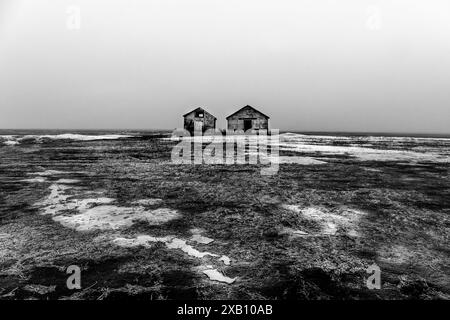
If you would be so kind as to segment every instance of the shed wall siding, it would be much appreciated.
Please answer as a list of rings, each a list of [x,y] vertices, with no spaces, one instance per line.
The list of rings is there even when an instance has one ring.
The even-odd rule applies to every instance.
[[[202,130],[203,132],[209,129],[215,129],[216,121],[216,119],[209,113],[205,111],[203,111],[204,115],[204,117],[196,117],[196,110],[194,110],[188,114],[187,113],[184,117],[184,129],[191,132],[191,134],[194,130],[194,122],[198,121],[202,123]]]
[[[252,119],[252,129],[257,130],[268,129],[268,119],[262,114],[250,108],[246,108],[226,119],[228,124],[227,127],[230,130],[244,130],[244,119]]]

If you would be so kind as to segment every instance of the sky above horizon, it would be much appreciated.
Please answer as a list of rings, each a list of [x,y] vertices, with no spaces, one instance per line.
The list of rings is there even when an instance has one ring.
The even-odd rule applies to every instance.
[[[0,128],[97,129],[170,129],[182,126],[182,115],[200,105],[218,118],[218,127],[226,127],[225,117],[248,104],[271,116],[270,127],[284,130],[317,131],[450,133],[450,0],[421,1],[417,0],[309,0],[305,1],[227,0],[0,0]]]

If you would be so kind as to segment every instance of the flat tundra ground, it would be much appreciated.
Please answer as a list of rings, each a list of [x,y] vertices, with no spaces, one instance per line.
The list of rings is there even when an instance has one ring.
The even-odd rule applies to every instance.
[[[90,141],[59,139],[16,142],[10,139],[0,146],[0,299],[412,299],[450,299],[450,211],[449,140],[395,138],[317,137],[283,133],[280,148],[281,163],[277,175],[260,175],[263,165],[173,164],[170,155],[175,144],[162,133],[128,138]],[[381,289],[369,289],[366,284],[368,267],[375,264],[381,269]],[[66,269],[73,264],[81,269],[81,289],[68,289]]]

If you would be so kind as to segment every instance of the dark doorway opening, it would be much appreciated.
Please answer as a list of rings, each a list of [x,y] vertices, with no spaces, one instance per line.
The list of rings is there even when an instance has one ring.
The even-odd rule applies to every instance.
[[[244,131],[246,131],[252,128],[252,119],[244,119]]]

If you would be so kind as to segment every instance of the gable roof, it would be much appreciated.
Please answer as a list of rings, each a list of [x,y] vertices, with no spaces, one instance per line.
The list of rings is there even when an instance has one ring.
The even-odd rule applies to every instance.
[[[227,119],[243,110],[243,109],[248,108],[250,108],[255,111],[259,113],[268,119],[270,118],[270,117],[258,110],[249,105],[247,105],[243,107],[227,117],[225,118]]]
[[[190,111],[183,115],[183,117],[185,117],[193,112],[197,111],[198,110],[202,111],[209,114],[209,115],[213,116],[213,118],[217,120],[217,118],[210,113],[204,109],[200,107],[199,107],[195,109]]]

